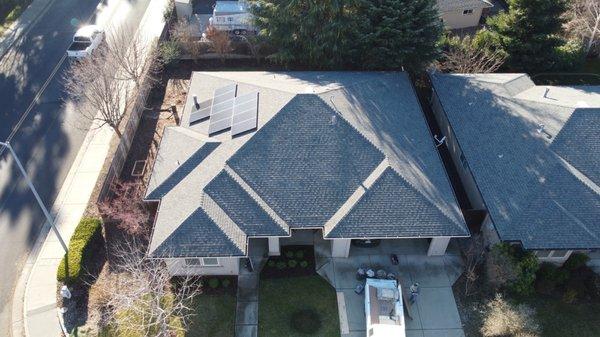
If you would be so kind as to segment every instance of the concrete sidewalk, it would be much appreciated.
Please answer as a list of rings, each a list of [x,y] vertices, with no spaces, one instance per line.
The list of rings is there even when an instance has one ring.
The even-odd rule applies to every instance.
[[[16,21],[15,21],[0,35],[0,60],[8,52],[15,42],[35,24],[42,15],[50,6],[55,0],[34,0],[25,10]]]
[[[63,336],[61,315],[57,306],[57,288],[56,271],[64,252],[54,233],[49,231],[49,224],[46,224],[32,250],[15,291],[12,312],[12,333],[14,337],[54,337]],[[85,210],[110,148],[110,143],[113,136],[113,130],[106,126],[101,128],[97,127],[98,123],[93,123],[83,143],[51,209],[56,225],[65,241],[68,242]],[[164,26],[163,12],[168,0],[151,0],[140,23],[138,32],[150,41],[160,37]]]

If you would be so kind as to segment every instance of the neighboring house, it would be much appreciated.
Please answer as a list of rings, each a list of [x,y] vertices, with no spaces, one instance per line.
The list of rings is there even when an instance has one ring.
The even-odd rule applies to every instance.
[[[428,255],[443,255],[451,238],[470,236],[408,76],[403,73],[318,72],[271,73],[267,72],[195,72],[192,76],[187,100],[179,126],[166,128],[147,190],[146,201],[160,201],[148,253],[149,257],[165,259],[172,274],[238,274],[241,260],[248,256],[251,246],[258,243],[268,246],[269,255],[279,255],[280,239],[308,233],[317,235],[329,241],[332,257],[348,257],[352,239],[396,239],[399,245],[410,244],[410,240],[429,240]],[[230,101],[233,96],[237,96],[232,118]]]
[[[573,251],[588,251],[600,249],[600,143],[597,138],[600,127],[600,86],[576,86],[572,87],[536,86],[526,74],[502,74],[456,75],[432,74],[431,78],[433,87],[432,104],[436,118],[447,140],[448,147],[473,207],[488,212],[482,228],[489,238],[519,243],[527,250],[533,250],[541,260],[563,263]]]
[[[440,18],[448,29],[459,29],[473,27],[478,25],[482,15],[483,10],[494,6],[487,0],[437,0],[437,6],[440,13]]]

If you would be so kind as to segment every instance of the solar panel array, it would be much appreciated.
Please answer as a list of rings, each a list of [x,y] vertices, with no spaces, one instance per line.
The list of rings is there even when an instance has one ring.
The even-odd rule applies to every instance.
[[[258,100],[258,92],[252,92],[247,94],[242,95],[235,98],[234,109],[232,120],[231,132],[232,136],[257,128]]]
[[[231,127],[231,119],[232,121],[234,103],[237,91],[237,84],[232,84],[215,90],[210,113],[209,135],[210,134],[221,131]]]
[[[208,131],[209,135],[231,128],[232,137],[242,133],[256,128],[258,120],[258,92],[253,92],[237,96],[237,84],[232,84],[216,89],[212,99],[197,104],[195,99],[191,112],[189,122],[191,124],[206,118],[210,116],[209,126]]]

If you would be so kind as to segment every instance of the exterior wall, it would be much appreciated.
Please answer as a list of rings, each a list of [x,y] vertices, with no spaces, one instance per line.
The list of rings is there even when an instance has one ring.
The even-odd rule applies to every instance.
[[[239,275],[239,264],[240,258],[236,257],[230,257],[228,258],[219,258],[219,266],[187,266],[185,263],[185,259],[166,259],[166,264],[170,274],[174,276],[181,275]]]
[[[473,8],[473,14],[464,15],[462,10],[453,11],[449,12],[441,12],[440,16],[444,23],[447,28],[452,29],[459,29],[464,28],[473,27],[478,25],[482,14],[482,9]]]
[[[443,134],[446,138],[446,143],[454,163],[459,174],[462,185],[463,185],[473,209],[480,210],[484,210],[486,209],[474,179],[469,169],[463,165],[461,159],[462,152],[437,96],[434,90],[431,102],[433,112]]]
[[[534,251],[534,254],[539,258],[537,259],[541,262],[548,262],[557,264],[562,265],[570,256],[573,252],[572,250],[564,251],[557,251],[551,250],[553,251]],[[550,253],[549,256],[545,256],[549,253]],[[555,256],[554,255],[559,255],[557,256],[559,257]],[[542,255],[544,256],[539,256]],[[559,256],[562,255],[564,256]]]
[[[484,243],[486,247],[492,246],[500,242],[501,241],[498,234],[495,229],[492,222],[490,217],[488,213],[485,218],[482,224],[481,229],[483,235]]]
[[[332,257],[336,257],[347,258],[349,255],[350,247],[351,243],[351,239],[333,239],[332,242]]]
[[[268,255],[271,256],[279,256],[281,255],[280,250],[279,238],[277,237],[269,237],[268,240]]]
[[[435,237],[431,239],[429,247],[427,254],[429,256],[441,256],[445,255],[447,247],[450,241],[450,237]]]

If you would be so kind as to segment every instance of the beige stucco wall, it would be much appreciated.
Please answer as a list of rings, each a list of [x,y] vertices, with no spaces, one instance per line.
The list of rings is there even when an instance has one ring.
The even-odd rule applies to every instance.
[[[452,29],[457,29],[464,28],[473,27],[478,25],[482,13],[482,9],[473,8],[473,13],[468,15],[463,15],[463,10],[452,11],[448,12],[441,12],[440,16],[447,28]]]
[[[461,150],[443,109],[442,108],[435,91],[432,96],[432,110],[439,126],[444,136],[446,136],[446,143],[463,185],[473,209],[476,210],[485,210],[486,208],[481,195],[476,185],[475,181],[468,168],[465,168],[460,160]]]
[[[166,264],[170,274],[174,276],[181,275],[238,275],[239,271],[239,257],[232,257],[228,258],[219,258],[219,262],[220,266],[202,267],[204,266],[185,266],[185,259],[167,259]]]

